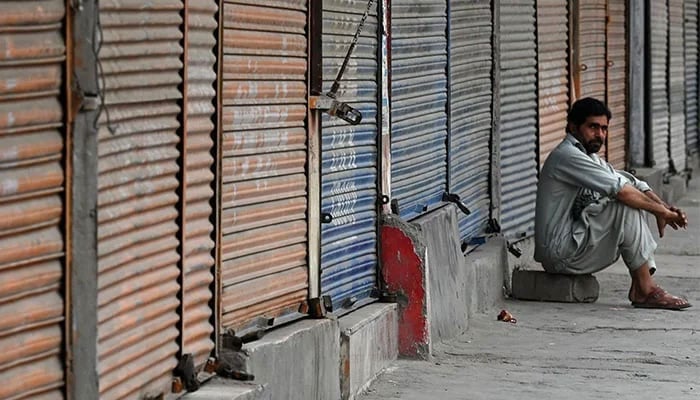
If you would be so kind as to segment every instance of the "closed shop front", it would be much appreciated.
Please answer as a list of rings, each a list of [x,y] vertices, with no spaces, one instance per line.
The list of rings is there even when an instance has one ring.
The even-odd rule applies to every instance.
[[[673,171],[680,172],[686,169],[686,163],[685,92],[685,74],[684,55],[685,51],[684,40],[684,0],[668,0],[669,8],[668,57],[668,78],[670,125],[670,146],[671,166]]]
[[[132,1],[113,0],[100,2],[102,41],[98,55],[101,65],[101,88],[104,94],[104,109],[100,116],[98,152],[98,367],[100,399],[123,399],[168,392],[179,349],[179,282],[178,194],[179,121],[181,93],[178,87],[181,83],[182,1],[166,0],[147,3]]]
[[[392,200],[398,201],[401,218],[410,219],[419,215],[432,205],[439,203],[447,188],[447,75],[446,0],[393,0],[391,4],[391,95],[392,99],[391,118],[391,180]]]
[[[607,7],[608,12],[607,35],[607,74],[606,78],[607,84],[607,91],[606,102],[612,113],[613,117],[610,123],[607,141],[607,159],[616,169],[625,169],[627,161],[627,128],[628,124],[627,105],[628,87],[627,89],[628,72],[627,63],[628,53],[626,21],[627,19],[626,0],[608,0]]]
[[[666,1],[658,1],[654,0],[648,2],[647,10],[649,25],[648,49],[649,67],[648,90],[650,105],[648,131],[651,137],[649,153],[651,165],[659,169],[666,170],[670,167],[669,148],[669,125],[670,121],[668,79],[668,9]]]
[[[334,311],[341,311],[366,300],[377,284],[378,164],[379,103],[378,78],[380,65],[378,61],[378,28],[377,13],[379,1],[374,1],[358,42],[342,78],[337,98],[352,105],[362,113],[362,122],[357,125],[351,125],[340,119],[324,114],[322,124],[322,212],[332,217],[331,221],[322,225],[321,272],[321,295],[331,297]],[[328,92],[337,75],[368,4],[368,0],[325,0],[323,4],[323,64],[324,92]]]
[[[307,157],[307,22],[308,8],[306,0],[275,0],[257,6],[247,1],[228,1],[223,4],[223,36],[222,117],[220,197],[221,227],[220,271],[221,275],[221,327],[239,329],[261,324],[267,325],[282,317],[297,312],[301,303],[308,298],[307,225],[308,200],[306,167]]]
[[[62,398],[65,389],[64,340],[65,313],[66,307],[64,297],[66,238],[65,220],[66,173],[65,164],[66,137],[63,101],[66,48],[64,37],[66,11],[62,0],[4,1],[0,14],[0,350],[0,399],[38,398]]]
[[[540,165],[543,165],[548,155],[562,140],[565,136],[569,103],[569,19],[568,0],[539,0],[537,4],[537,28],[538,76],[539,128],[539,138],[540,142],[539,159]]]
[[[685,88],[686,138],[687,149],[689,154],[697,153],[700,149],[698,145],[698,39],[698,0],[685,0],[684,4],[685,24]]]
[[[493,50],[492,45],[493,23],[491,0],[484,0],[467,2],[452,0],[450,4],[450,111],[449,192],[459,195],[471,212],[470,216],[459,212],[459,230],[463,240],[482,234],[490,215],[489,177],[490,169],[490,144],[492,128],[492,105],[493,97],[492,86]]]
[[[215,16],[217,5],[213,0],[205,1],[188,1],[187,17],[188,28],[187,37],[187,83],[185,162],[186,168],[185,177],[184,252],[185,256],[183,265],[185,269],[183,293],[184,305],[184,324],[183,353],[193,353],[197,366],[206,363],[214,344],[211,338],[214,328],[210,320],[212,309],[209,304],[212,297],[210,286],[214,278],[213,272],[214,260],[212,253],[214,246],[212,235],[214,228],[211,222],[214,173],[212,171],[214,160],[211,154],[214,143],[212,136],[214,129],[212,117],[215,112],[214,102],[216,74],[214,68],[216,60],[215,52],[217,23]]]
[[[534,233],[534,216],[537,185],[537,116],[538,112],[537,89],[537,65],[535,27],[535,0],[502,0],[500,4],[500,97],[501,153],[500,167],[502,176],[501,226],[505,235],[510,238],[519,238],[528,236]]]
[[[574,51],[573,75],[574,79],[574,98],[594,97],[605,102],[612,112],[613,117],[610,123],[607,141],[598,154],[620,170],[626,168],[627,150],[627,59],[626,0],[597,0],[593,1],[578,1],[575,8],[576,14],[573,37]]]

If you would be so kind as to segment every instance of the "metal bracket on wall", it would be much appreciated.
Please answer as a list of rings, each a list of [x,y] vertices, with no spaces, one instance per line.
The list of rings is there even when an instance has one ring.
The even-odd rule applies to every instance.
[[[464,204],[459,195],[451,193],[445,192],[442,197],[442,201],[445,202],[449,202],[453,203],[467,216],[471,214],[471,212],[468,207]]]
[[[195,366],[194,357],[189,353],[183,355],[174,371],[174,377],[172,385],[172,389],[173,393],[179,393],[185,390],[188,392],[196,392],[200,387],[200,383],[198,380]]]
[[[508,243],[507,244],[507,248],[509,252],[517,258],[520,258],[522,255],[522,250],[514,244]]]

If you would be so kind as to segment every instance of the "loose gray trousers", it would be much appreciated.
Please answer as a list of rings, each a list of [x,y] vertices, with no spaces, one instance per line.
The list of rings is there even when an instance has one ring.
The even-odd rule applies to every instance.
[[[573,255],[569,257],[555,270],[543,264],[547,272],[579,275],[599,272],[616,262],[620,256],[630,271],[635,271],[647,262],[651,270],[655,270],[656,266],[653,257],[657,244],[647,223],[645,211],[632,208],[614,200],[600,204],[594,204],[586,208],[582,214],[583,223],[574,229],[573,236],[577,246]]]

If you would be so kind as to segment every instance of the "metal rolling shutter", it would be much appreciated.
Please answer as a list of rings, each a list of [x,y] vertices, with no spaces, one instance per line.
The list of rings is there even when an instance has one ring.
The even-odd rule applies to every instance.
[[[609,19],[607,33],[607,58],[608,62],[607,83],[607,104],[611,111],[613,117],[610,123],[607,141],[607,159],[616,169],[624,169],[626,165],[627,129],[627,57],[626,0],[608,0],[608,11]]]
[[[306,35],[307,0],[269,0],[258,6],[250,6],[248,1],[224,3],[223,108],[221,223],[222,230],[221,269],[223,287],[221,302],[223,327],[241,328],[249,325],[259,317],[274,318],[296,310],[307,297],[308,279],[307,254],[307,178],[305,170],[307,155],[307,82],[307,39]]]
[[[483,0],[468,2],[451,0],[451,59],[450,63],[451,85],[451,148],[449,164],[451,180],[450,191],[459,195],[472,213],[468,216],[459,213],[459,228],[462,238],[469,238],[482,232],[490,214],[489,177],[490,165],[490,144],[492,121],[492,33],[493,29],[491,4],[490,0]]]
[[[651,86],[650,91],[651,103],[651,122],[649,129],[652,136],[652,166],[666,170],[669,166],[669,107],[667,74],[668,46],[668,10],[666,1],[650,1],[651,29],[651,36],[650,40],[651,50]]]
[[[353,126],[339,119],[323,114],[322,167],[322,211],[331,214],[333,218],[331,223],[322,225],[321,294],[331,296],[334,311],[342,306],[344,301],[352,300],[348,304],[368,298],[372,289],[376,287],[377,265],[377,157],[378,131],[377,104],[378,48],[376,0],[343,78],[337,98],[351,104],[362,112],[363,119],[360,125]],[[367,7],[367,0],[326,0],[323,5],[323,60],[324,92],[328,91],[346,54],[361,18]]]
[[[100,5],[102,43],[99,54],[101,66],[101,86],[105,96],[99,131],[98,158],[98,366],[100,399],[126,399],[167,392],[172,378],[171,373],[177,364],[179,287],[177,205],[178,142],[179,114],[181,55],[181,0],[155,0],[147,2],[132,0],[101,0]]]
[[[606,54],[607,46],[606,39],[607,0],[583,0],[578,2],[577,37],[577,46],[575,53],[574,77],[576,89],[575,93],[577,98],[593,97],[606,103],[607,67],[607,59]],[[602,158],[607,159],[607,146],[603,145],[598,154]]]
[[[685,93],[684,39],[683,0],[669,0],[669,56],[668,65],[670,128],[670,152],[671,160],[674,170],[678,172],[685,170],[686,166]]]
[[[686,105],[686,141],[688,153],[692,154],[699,151],[698,142],[698,0],[685,0],[685,83]]]
[[[64,115],[62,98],[65,51],[63,22],[65,14],[64,1],[58,0],[39,1],[3,1],[0,16],[0,348],[0,399],[36,398],[63,398],[64,376],[64,331],[65,307],[63,286],[65,278],[64,259],[64,212],[65,175],[63,160],[65,146]]]
[[[501,227],[507,237],[526,237],[534,232],[534,204],[536,199],[537,173],[537,87],[536,82],[537,76],[535,26],[535,0],[502,0],[500,11],[500,49],[501,145],[502,200]]]
[[[392,45],[391,74],[392,107],[391,112],[392,128],[391,135],[392,185],[392,197],[399,202],[401,217],[409,219],[417,216],[429,206],[440,202],[446,189],[446,142],[447,138],[446,89],[447,77],[446,0],[440,1],[394,0],[391,5]]]
[[[567,2],[566,0],[538,0],[537,5],[538,76],[539,125],[540,155],[539,161],[542,166],[548,155],[562,140],[566,134],[567,116],[569,100],[568,29],[569,24]]]
[[[184,266],[185,270],[184,287],[184,346],[183,353],[194,353],[197,366],[205,363],[214,345],[211,336],[214,329],[210,321],[212,310],[209,304],[212,297],[210,285],[214,278],[213,273],[214,260],[211,253],[215,245],[211,237],[214,228],[210,220],[213,210],[210,202],[214,194],[212,183],[214,179],[212,168],[214,161],[211,152],[213,145],[212,133],[215,128],[211,119],[216,110],[213,103],[215,95],[214,84],[217,78],[214,69],[216,57],[213,51],[216,44],[215,32],[217,27],[215,16],[217,5],[215,1],[188,1],[188,62],[187,74],[188,102],[187,106],[186,175],[185,253]]]

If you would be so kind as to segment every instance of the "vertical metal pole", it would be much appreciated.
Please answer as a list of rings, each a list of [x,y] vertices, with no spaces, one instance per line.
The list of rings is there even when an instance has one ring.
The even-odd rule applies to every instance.
[[[500,148],[501,144],[500,125],[500,0],[492,0],[492,92],[492,126],[490,144],[490,171],[489,188],[491,201],[490,204],[490,217],[500,222],[501,216],[501,172],[500,165],[501,159]]]
[[[652,49],[653,23],[652,21],[651,2],[660,0],[645,0],[644,15],[645,21],[644,66],[645,72],[644,76],[645,90],[646,95],[644,100],[650,100],[653,94],[652,90],[653,58]],[[651,107],[651,101],[645,101],[644,105],[647,110],[644,114],[646,126],[650,128],[645,136],[645,153],[646,165],[650,167],[654,166],[656,162],[654,154],[655,150],[653,135],[653,107]]]
[[[391,198],[391,89],[391,0],[382,0],[381,19],[380,23],[382,32],[380,46],[382,80],[381,81],[381,110],[382,118],[379,153],[381,154],[380,175],[381,195]],[[383,207],[383,212],[388,213],[392,212],[388,201]]]
[[[72,293],[71,289],[72,239],[71,227],[72,223],[71,215],[72,205],[72,190],[73,186],[72,157],[73,146],[72,141],[72,128],[75,113],[72,89],[73,51],[73,40],[72,36],[73,28],[73,15],[71,11],[71,0],[65,0],[64,32],[66,53],[66,59],[64,63],[63,77],[64,81],[63,98],[65,102],[64,113],[64,136],[66,145],[63,156],[65,180],[64,201],[64,224],[63,228],[64,236],[64,300],[65,304],[71,304]],[[72,384],[72,350],[71,345],[72,341],[71,334],[71,306],[66,306],[64,310],[65,315],[63,337],[64,341],[66,386],[64,389],[66,398],[70,398],[73,389]]]
[[[446,0],[446,50],[447,54],[446,71],[446,103],[445,107],[447,120],[446,151],[446,192],[451,193],[452,189],[451,174],[452,176],[452,159],[451,155],[452,151],[451,147],[452,145],[452,120],[451,116],[452,112],[452,77],[451,58],[452,54],[451,49],[451,0]]]
[[[224,9],[225,5],[223,0],[218,0],[217,54],[216,61],[216,97],[215,102],[216,106],[215,117],[215,136],[214,140],[215,152],[215,228],[215,272],[212,304],[214,312],[213,316],[215,352],[215,358],[220,356],[222,334],[221,330],[222,312],[221,302],[222,296],[222,280],[221,276],[222,248],[221,212],[222,204],[222,158],[223,106],[222,95],[224,54],[223,37],[225,24],[224,19]]]
[[[308,210],[307,214],[309,282],[308,295],[310,299],[317,298],[321,295],[320,281],[321,269],[320,261],[321,247],[321,226],[320,219],[321,197],[321,137],[322,133],[321,124],[321,115],[319,110],[307,109],[308,144],[307,155],[307,176]],[[308,91],[307,96],[321,95],[323,89],[322,62],[322,0],[309,0],[309,10],[307,34],[308,46],[308,62],[309,68],[307,76]]]
[[[539,11],[539,0],[534,0],[535,12],[535,33],[536,65],[535,80],[536,102],[536,119],[537,123],[536,130],[535,156],[536,162],[536,171],[537,179],[539,180],[541,165],[541,134],[542,136],[541,127],[541,117],[542,119],[540,103],[541,99],[540,86],[540,52]]]
[[[80,244],[69,248],[71,262],[70,275],[70,292],[75,295],[80,295],[79,299],[70,299],[72,362],[72,377],[70,397],[74,399],[99,399],[97,315],[98,238],[97,234],[98,226],[98,131],[96,122],[99,114],[99,106],[96,106],[99,91],[97,65],[97,17],[99,12],[96,0],[82,0],[73,10],[73,47],[67,51],[73,51],[71,71],[75,80],[75,96],[81,100],[72,131],[73,136],[72,159],[73,173],[70,190],[72,195],[70,214],[72,242]]]
[[[646,37],[645,32],[645,7],[644,2],[636,1],[628,1],[628,25],[628,53],[627,57],[628,65],[628,108],[628,165],[632,168],[646,166],[646,127],[645,76],[647,72],[645,58]]]
[[[181,73],[182,81],[180,87],[182,95],[180,102],[180,113],[178,117],[180,125],[179,134],[180,139],[178,143],[179,158],[178,162],[179,166],[178,179],[179,183],[178,192],[179,197],[177,222],[179,229],[178,233],[179,245],[178,252],[180,256],[178,264],[180,274],[178,280],[180,286],[178,311],[179,319],[179,358],[186,353],[185,314],[186,284],[186,252],[187,220],[186,216],[187,202],[187,145],[188,123],[188,55],[189,17],[188,0],[183,0],[183,8],[181,12],[182,21],[181,30],[183,37],[181,41],[183,52],[181,58],[182,64]]]

